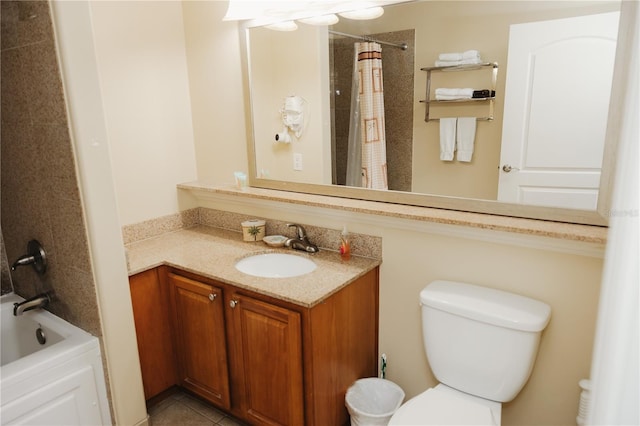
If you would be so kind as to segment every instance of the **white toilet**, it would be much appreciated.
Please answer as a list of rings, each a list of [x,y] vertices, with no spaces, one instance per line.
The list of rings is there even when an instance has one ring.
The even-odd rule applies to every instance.
[[[551,309],[547,304],[528,298],[505,292],[469,284],[445,281],[435,281],[420,291],[424,343],[429,364],[440,384],[423,392],[402,405],[390,420],[389,425],[501,425],[501,403],[513,400],[528,380],[536,358],[541,332],[549,322]]]

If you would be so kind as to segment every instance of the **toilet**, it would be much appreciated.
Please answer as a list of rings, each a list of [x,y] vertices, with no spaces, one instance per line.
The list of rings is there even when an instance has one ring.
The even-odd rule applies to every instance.
[[[389,425],[501,425],[501,404],[515,398],[528,380],[536,359],[541,333],[549,322],[551,309],[548,305],[539,301],[506,292],[470,284],[448,281],[434,281],[420,292],[422,316],[423,341],[430,367],[439,384],[414,397],[402,405],[390,419]]]

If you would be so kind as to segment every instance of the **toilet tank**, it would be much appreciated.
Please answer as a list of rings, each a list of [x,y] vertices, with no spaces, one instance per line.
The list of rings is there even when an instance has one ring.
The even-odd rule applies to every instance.
[[[434,281],[420,292],[424,343],[430,366],[435,376],[440,382],[458,390],[493,401],[507,402],[515,398],[527,381],[533,368],[542,331],[549,322],[551,309],[548,305],[539,301],[506,292],[470,284],[447,281]]]

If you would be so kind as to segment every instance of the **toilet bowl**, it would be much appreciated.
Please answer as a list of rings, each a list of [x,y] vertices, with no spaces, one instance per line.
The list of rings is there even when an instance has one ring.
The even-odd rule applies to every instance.
[[[389,421],[389,425],[476,425],[499,426],[501,419],[501,403],[491,401],[460,392],[439,383],[435,388],[431,388],[409,400],[398,409]]]
[[[423,289],[420,294],[424,348],[432,371],[439,384],[412,398],[399,408],[391,418],[389,425],[500,425],[502,403],[510,401],[516,397],[528,380],[534,365],[542,331],[549,322],[551,308],[542,302],[518,295],[477,285],[445,281],[435,281]]]

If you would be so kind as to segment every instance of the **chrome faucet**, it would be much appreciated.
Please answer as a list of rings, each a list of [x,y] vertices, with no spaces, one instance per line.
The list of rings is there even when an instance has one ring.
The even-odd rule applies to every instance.
[[[290,238],[285,241],[285,246],[289,247],[293,249],[305,251],[309,253],[315,253],[319,252],[319,248],[314,244],[310,242],[306,234],[306,230],[301,225],[290,223],[292,224],[287,224],[287,226],[296,228],[296,234],[297,238]]]
[[[51,299],[49,293],[42,293],[19,303],[14,303],[13,313],[15,317],[21,315],[25,312],[31,310],[45,307],[49,304]]]

